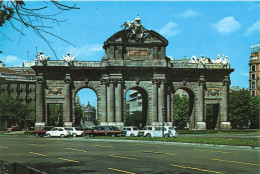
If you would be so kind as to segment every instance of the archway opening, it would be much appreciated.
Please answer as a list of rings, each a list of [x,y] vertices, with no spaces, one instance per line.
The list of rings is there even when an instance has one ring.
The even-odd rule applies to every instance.
[[[194,109],[194,95],[192,91],[188,89],[184,88],[183,88],[176,90],[174,94],[173,105],[173,126],[177,127],[179,129],[187,129],[191,128],[194,123],[193,119]]]
[[[131,89],[127,91],[126,98],[126,118],[125,122],[126,126],[136,126],[140,128],[146,126],[147,120],[147,116],[148,100],[148,96],[147,92],[143,89],[139,87],[134,87],[136,88],[131,88]]]
[[[81,127],[84,125],[86,127],[91,127],[97,125],[97,96],[94,90],[93,90],[89,88],[83,88],[79,90],[75,96],[75,101],[74,105],[75,111],[75,125]]]
[[[219,114],[219,104],[207,104],[206,107],[206,129],[215,129],[216,127],[217,121]]]
[[[63,104],[49,103],[47,106],[48,117],[47,124],[50,126],[63,126]]]

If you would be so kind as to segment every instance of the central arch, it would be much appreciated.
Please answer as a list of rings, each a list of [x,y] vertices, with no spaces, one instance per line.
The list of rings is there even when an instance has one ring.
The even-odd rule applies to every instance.
[[[128,90],[126,95],[130,94],[129,95],[129,99],[128,97],[125,97],[126,99],[125,103],[127,108],[124,110],[126,110],[125,119],[125,124],[128,126],[132,126],[143,127],[147,125],[147,121],[148,115],[147,117],[148,111],[148,95],[146,91],[143,88],[139,87],[133,87]],[[139,114],[141,114],[141,119],[134,122],[132,122],[128,119],[131,119],[131,116],[135,116],[134,115],[138,117]],[[136,106],[133,106],[134,105]],[[134,107],[136,108],[133,108]]]

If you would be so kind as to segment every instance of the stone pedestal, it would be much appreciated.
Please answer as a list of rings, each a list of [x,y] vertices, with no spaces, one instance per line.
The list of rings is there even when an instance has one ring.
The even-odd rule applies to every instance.
[[[45,127],[45,122],[35,122],[35,130],[37,131],[38,130],[42,130],[43,127]]]
[[[231,125],[230,127],[231,123],[229,122],[221,122],[220,127],[221,130],[230,130],[230,129]]]
[[[64,127],[72,127],[72,122],[64,122]]]
[[[206,130],[206,123],[204,122],[196,122],[195,125],[195,129],[198,130]]]

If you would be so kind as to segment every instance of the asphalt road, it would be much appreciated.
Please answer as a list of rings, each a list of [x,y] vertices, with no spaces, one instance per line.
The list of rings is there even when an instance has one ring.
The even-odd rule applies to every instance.
[[[28,136],[0,136],[0,159],[11,162],[17,162],[37,169],[50,174],[73,173],[77,174],[89,173],[108,174],[112,173],[145,174],[184,174],[207,173],[216,173],[253,174],[260,173],[260,151],[248,148],[244,149],[221,147],[204,146],[186,144],[153,142],[135,141],[113,141],[79,138],[36,138]]]

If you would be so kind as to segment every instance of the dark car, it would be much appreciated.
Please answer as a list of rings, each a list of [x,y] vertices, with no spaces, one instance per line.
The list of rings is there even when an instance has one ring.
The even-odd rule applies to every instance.
[[[118,127],[112,126],[94,126],[96,127],[92,127],[92,129],[89,129],[85,130],[85,135],[88,136],[112,136],[110,137],[119,136],[123,136],[124,132],[118,129]]]
[[[47,131],[49,131],[53,129],[53,126],[46,126],[41,129],[43,130],[33,131],[32,132],[35,136],[36,137],[41,137],[45,136]]]

